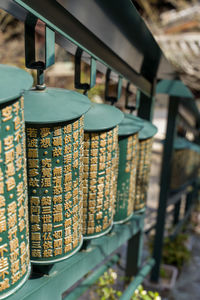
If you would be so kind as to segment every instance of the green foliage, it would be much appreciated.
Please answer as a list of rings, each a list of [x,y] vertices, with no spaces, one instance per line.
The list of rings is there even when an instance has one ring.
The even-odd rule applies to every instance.
[[[114,289],[113,286],[117,278],[117,273],[115,272],[111,269],[110,269],[102,275],[99,279],[97,285],[96,293],[99,295],[101,300],[107,300],[105,299],[113,300],[118,299],[119,296],[120,298],[121,292]]]
[[[188,239],[188,235],[183,233],[178,235],[177,236],[177,237],[173,240],[168,237],[164,238],[162,257],[162,263],[164,264],[171,265],[175,266],[180,270],[184,263],[189,261],[189,260],[191,256],[191,252],[187,249],[186,244],[186,243]],[[153,248],[153,242],[154,238],[152,238],[149,243],[150,252]],[[161,270],[161,277],[166,277],[165,271],[162,272],[162,268]]]
[[[113,287],[116,282],[117,278],[117,273],[112,269],[110,269],[102,275],[97,282],[95,291],[100,298],[102,300],[115,300],[119,299],[122,294],[121,290],[117,290]],[[131,300],[161,300],[161,298],[157,292],[147,291],[145,291],[141,284],[136,290],[131,298]],[[122,280],[125,277],[121,277]]]
[[[133,296],[132,296],[131,300],[161,300],[161,298],[157,292],[149,291],[144,290],[143,286],[141,284],[135,291]]]
[[[191,254],[189,250],[187,249],[186,244],[188,237],[186,234],[180,234],[173,240],[172,240],[169,238],[165,238],[164,242],[163,253],[163,263],[176,266],[178,269],[182,269],[181,268],[185,262],[189,261]]]

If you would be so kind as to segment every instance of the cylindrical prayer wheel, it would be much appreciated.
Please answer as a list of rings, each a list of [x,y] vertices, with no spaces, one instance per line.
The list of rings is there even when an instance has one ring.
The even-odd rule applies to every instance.
[[[117,162],[118,140],[118,130],[117,126],[123,119],[123,113],[118,109],[112,106],[103,104],[92,104],[92,106],[85,116],[84,133],[84,169],[83,192],[83,234],[85,239],[95,238],[106,234],[112,227],[113,222],[114,206],[117,179],[115,171],[118,164]]]
[[[25,71],[15,67],[0,65],[0,299],[6,298],[13,293],[25,282],[29,275],[30,270],[29,251],[27,194],[26,177],[25,152],[24,114],[24,102],[22,94],[25,89],[29,89],[32,85],[33,81],[32,77]]]
[[[174,143],[174,149],[172,159],[172,167],[171,186],[171,190],[176,190],[196,177],[198,177],[199,166],[200,160],[200,149],[199,145],[192,143],[186,139],[182,137],[176,137]]]
[[[135,196],[136,178],[137,162],[138,140],[138,133],[142,128],[142,126],[137,125],[137,123],[128,117],[128,114],[124,114],[124,119],[119,125],[118,135],[119,151],[118,177],[117,184],[117,193],[115,205],[114,223],[123,223],[127,221],[133,214]]]
[[[33,90],[25,93],[25,112],[27,159],[28,184],[29,206],[30,228],[30,254],[32,262],[38,264],[47,264],[56,262],[67,258],[72,255],[80,249],[82,242],[82,184],[83,162],[83,114],[90,108],[90,102],[88,98],[76,92],[53,88],[47,88],[43,91]]]
[[[140,212],[144,210],[146,206],[146,201],[148,185],[150,172],[151,160],[153,137],[156,134],[157,130],[156,126],[155,126],[150,122],[137,117],[133,115],[129,114],[128,116],[133,120],[139,125],[143,126],[139,133],[139,143],[137,159],[137,167],[136,184],[136,188],[134,208],[134,212]]]

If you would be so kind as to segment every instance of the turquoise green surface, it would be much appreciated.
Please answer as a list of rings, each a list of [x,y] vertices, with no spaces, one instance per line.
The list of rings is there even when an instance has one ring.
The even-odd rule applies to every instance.
[[[130,118],[129,119],[128,114],[124,114],[124,118],[120,124],[119,123],[118,134],[120,136],[125,136],[134,134],[138,132],[142,129],[142,124],[141,126],[136,122]]]
[[[5,65],[0,64],[0,105],[6,102],[11,101],[20,97],[24,91],[30,89],[33,83],[33,79],[31,75],[25,71],[16,67]]]
[[[73,120],[79,117],[88,111],[90,107],[90,100],[85,96],[77,92],[63,89],[53,88],[47,88],[43,91],[33,90],[25,92],[24,96],[25,104],[25,121],[32,124],[41,124],[56,123],[68,121]]]
[[[154,136],[157,132],[157,127],[150,122],[142,119],[138,117],[131,114],[126,114],[127,118],[129,118],[135,121],[135,124],[139,126],[143,126],[143,127],[139,132],[139,140],[142,140],[150,138]]]
[[[165,79],[158,82],[156,89],[156,94],[168,94],[169,96],[187,98],[194,98],[194,96],[190,90],[182,81],[178,80],[171,80]]]
[[[134,202],[135,192],[136,176],[137,156],[138,138],[137,133],[128,137],[124,136],[125,137],[119,137],[119,159],[118,170],[117,191],[115,207],[114,222],[119,223],[125,222],[133,214]]]
[[[92,105],[88,112],[85,114],[84,123],[84,130],[89,132],[90,131],[96,131],[94,132],[100,131],[107,130],[112,128],[119,124],[123,119],[124,117],[123,113],[118,109],[113,106],[104,104],[91,103]]]
[[[181,149],[190,149],[196,152],[200,153],[200,146],[194,143],[193,143],[182,137],[176,137],[174,141],[174,149],[178,150]]]
[[[60,124],[34,125],[26,124],[27,165],[28,181],[29,210],[30,224],[30,253],[31,261],[37,264],[44,264],[53,263],[67,258],[79,249],[82,243],[82,210],[81,212],[83,163],[82,159],[83,143],[83,118],[70,123],[69,122]]]
[[[0,109],[0,299],[7,297],[11,293],[12,293],[24,283],[29,275],[30,270],[29,255],[28,219],[28,213],[27,206],[28,202],[27,195],[26,172],[25,147],[25,138],[23,116],[24,110],[22,98]]]

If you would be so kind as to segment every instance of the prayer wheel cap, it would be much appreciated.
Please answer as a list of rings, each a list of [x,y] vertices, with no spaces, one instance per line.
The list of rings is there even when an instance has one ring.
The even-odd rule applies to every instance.
[[[150,122],[135,116],[131,114],[126,114],[127,116],[128,117],[135,121],[137,125],[142,126],[144,127],[139,131],[139,140],[142,140],[150,138],[154,136],[157,132],[157,127]]]
[[[118,135],[121,136],[126,136],[134,134],[140,131],[143,127],[142,125],[136,124],[138,123],[127,116],[129,116],[128,114],[124,114],[124,118],[120,124],[119,125]]]
[[[24,94],[25,116],[25,122],[33,124],[40,124],[57,123],[69,121],[78,118],[89,110],[90,106],[91,106],[90,101],[87,97],[77,92],[63,89],[55,88],[47,88],[42,91],[36,90],[26,91]]]
[[[33,79],[31,75],[25,71],[19,68],[11,66],[0,64],[0,105],[6,102],[14,100],[20,97],[24,91],[25,90],[30,89],[33,83]]]
[[[193,143],[182,137],[176,137],[174,141],[174,149],[179,150],[185,149],[189,149],[194,151],[200,153],[200,146],[194,143]]]
[[[185,149],[189,148],[189,143],[187,139],[180,137],[176,137],[174,141],[174,149],[178,150]]]
[[[93,103],[92,102],[90,110],[85,114],[84,123],[84,130],[87,131],[92,131],[94,132],[106,130],[110,129],[116,126],[123,120],[124,116],[124,115],[120,110],[113,106],[105,104],[101,104]]]

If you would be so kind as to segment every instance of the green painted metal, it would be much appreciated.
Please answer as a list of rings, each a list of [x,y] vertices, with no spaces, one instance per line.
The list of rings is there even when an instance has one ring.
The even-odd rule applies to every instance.
[[[124,115],[124,119],[122,121],[119,125],[118,132],[119,137],[128,136],[136,133],[140,131],[143,127],[141,121],[141,125],[138,124],[140,124],[138,121],[138,123],[134,120],[131,119],[128,114],[125,113]]]
[[[83,118],[79,118],[78,120],[70,122],[51,124],[42,124],[32,125],[26,122],[27,167],[28,175],[29,214],[30,218],[30,251],[31,261],[36,264],[47,264],[56,262],[67,258],[79,250],[82,244],[82,213],[81,209],[82,205],[82,185],[83,161],[82,157],[83,145]]]
[[[27,153],[28,186],[29,202],[30,226],[30,249],[32,262],[39,264],[47,264],[62,260],[72,255],[80,249],[82,242],[82,218],[81,207],[82,197],[81,193],[82,189],[83,161],[82,155],[83,151],[83,114],[90,108],[90,102],[88,98],[78,93],[61,89],[48,89],[41,91],[36,90],[27,92],[24,96],[25,102],[25,110]]]
[[[34,15],[29,14],[26,19],[25,24],[25,59],[26,67],[30,69],[36,69],[37,71],[37,86],[36,84],[37,89],[42,90],[45,88],[44,79],[44,70],[46,69],[53,64],[54,64],[55,60],[55,32],[51,30],[48,26],[45,26],[45,57],[44,61],[36,61],[36,43],[35,38],[36,34],[35,29],[37,23],[37,19]]]
[[[170,80],[165,79],[163,80],[159,81],[156,87],[156,94],[167,94],[172,97],[184,98],[193,99],[194,97],[194,96],[189,89],[182,81],[178,80]]]
[[[128,114],[127,113],[127,117],[128,117],[133,120],[134,120],[136,125],[144,127],[139,131],[139,140],[143,140],[151,138],[157,133],[157,127],[150,122],[135,116],[136,115]]]
[[[155,261],[154,259],[150,259],[149,261],[145,263],[144,267],[139,271],[137,275],[128,286],[125,291],[119,299],[122,300],[127,300],[132,298],[134,292],[137,288],[143,281],[145,277],[146,277],[151,270],[155,263]]]
[[[145,208],[147,191],[149,178],[151,158],[152,144],[152,140],[153,136],[157,133],[157,128],[150,122],[142,119],[131,114],[127,114],[127,118],[129,118],[134,121],[136,125],[142,126],[142,128],[139,132],[139,136],[138,157],[137,171],[136,186],[135,200],[134,211],[138,212]]]
[[[106,73],[106,77],[105,94],[105,99],[106,101],[110,101],[112,105],[120,99],[122,90],[122,76],[118,76],[118,82],[116,92],[116,96],[110,96],[109,93],[109,85],[110,81],[111,69],[108,68]]]
[[[153,117],[153,113],[154,109],[155,99],[154,95],[147,95],[142,92],[143,91],[138,91],[139,106],[138,111],[138,116],[143,119],[150,121],[152,121]],[[151,85],[154,86],[154,85],[155,84]]]
[[[143,140],[139,140],[138,151],[137,164],[136,185],[135,201],[134,206],[134,213],[137,213],[146,208],[147,193],[149,180],[151,163],[151,158],[152,148],[153,138]]]
[[[83,194],[83,234],[85,239],[89,239],[98,237],[104,235],[111,230],[113,221],[114,207],[114,203],[116,195],[116,187],[117,181],[116,173],[118,160],[117,159],[117,148],[118,138],[117,127],[113,127],[115,128],[105,131],[89,132],[85,132],[84,137],[84,171]]]
[[[120,123],[119,128],[119,158],[118,171],[117,190],[115,206],[114,223],[122,223],[126,221],[131,217],[133,213],[135,193],[136,176],[137,160],[138,136],[138,132],[143,127],[135,125],[135,122],[131,119],[125,114],[124,120]]]
[[[78,48],[77,49],[75,56],[75,83],[74,85],[76,89],[82,89],[85,91],[89,90],[90,89],[95,86],[96,82],[96,60],[92,57],[91,56],[90,69],[90,83],[81,83],[81,59],[83,51],[82,49]]]
[[[0,270],[0,299],[8,298],[6,297],[13,293],[24,284],[28,277],[30,272],[28,229],[27,191],[25,156],[24,118],[24,104],[23,97],[20,97],[25,89],[29,89],[33,81],[31,76],[23,70],[13,67],[4,65],[0,65],[0,145],[0,259],[1,263]]]
[[[87,132],[96,132],[101,131],[108,130],[115,127],[116,126],[123,120],[124,116],[122,112],[118,109],[112,106],[104,104],[91,103],[91,107],[89,111],[85,114],[84,123],[84,130]]]
[[[16,67],[12,66],[4,65],[0,64],[0,105],[16,99],[20,97],[24,91],[30,89],[33,83],[33,79],[31,75],[30,75],[25,71]]]
[[[34,124],[42,124],[57,123],[69,121],[74,120],[79,117],[83,114],[87,112],[91,106],[90,101],[87,97],[77,92],[72,91],[63,89],[53,88],[47,88],[43,91],[35,90],[27,91],[24,93],[25,101],[25,119],[27,123]]]
[[[0,257],[1,263],[0,274],[1,278],[0,285],[0,299],[5,298],[16,290],[26,281],[30,271],[29,251],[28,230],[27,190],[25,156],[25,145],[24,128],[23,113],[24,103],[22,97],[10,103],[0,107],[0,129],[1,133],[0,138],[0,226]],[[8,89],[9,81],[7,87]]]
[[[162,256],[162,250],[164,233],[165,221],[167,202],[169,194],[170,184],[171,167],[172,159],[173,147],[176,130],[176,126],[178,111],[179,100],[172,97],[169,98],[168,116],[167,123],[166,138],[164,148],[162,163],[161,180],[160,185],[159,206],[157,215],[156,230],[156,234],[154,244],[153,256],[156,261],[156,263],[152,271],[151,276],[151,280],[157,282],[159,278],[161,258]]]
[[[84,250],[79,252],[67,260],[54,264],[48,275],[35,277],[34,279],[28,280],[22,288],[18,292],[7,298],[9,300],[36,300],[34,299],[51,300],[60,299],[62,293],[65,291],[90,271],[118,248],[139,231],[142,230],[144,215],[133,217],[127,224],[119,225],[115,225],[111,233],[101,238],[92,240],[89,246]]]
[[[151,34],[142,20],[134,6],[129,0],[125,2],[120,0],[117,4],[113,1],[102,1],[98,3],[94,3],[96,13],[98,13],[98,19],[100,19],[100,23],[95,22],[91,29],[91,24],[87,24],[89,18],[83,18],[82,22],[78,21],[83,17],[79,12],[84,10],[84,15],[89,13],[91,10],[90,6],[92,5],[90,1],[85,2],[83,7],[79,8],[83,5],[80,0],[73,12],[74,4],[74,0],[67,4],[66,10],[57,2],[53,2],[49,0],[45,4],[41,1],[37,0],[33,2],[29,0],[13,0],[17,3],[44,22],[63,37],[74,43],[96,59],[115,71],[120,75],[135,83],[144,93],[151,94],[152,87],[150,82],[144,78],[147,73],[149,78],[155,76],[153,69],[160,61],[160,56],[161,50],[155,42]],[[103,29],[104,36],[108,39],[104,42],[101,30],[102,26],[99,29],[99,24],[102,23],[102,12],[105,12],[103,17],[109,18],[114,19],[111,23],[112,26],[117,27],[123,22],[123,36],[120,28],[114,28],[117,37],[122,39],[126,31],[127,38],[124,41],[132,44],[126,49],[131,49],[132,55],[123,55],[124,49],[122,53],[118,53],[121,47],[114,45],[111,47],[106,46],[111,40],[107,35]],[[141,66],[145,55],[145,61],[151,60],[149,64],[143,64],[143,70],[144,76],[140,74]],[[135,28],[139,29],[134,34],[130,28]],[[138,63],[138,71],[134,71],[136,62]],[[133,54],[137,58],[133,64],[132,60]],[[148,51],[149,45],[151,43],[151,51]],[[64,7],[67,3],[62,3]],[[62,44],[66,43],[62,39]],[[147,48],[143,45],[147,43]],[[126,63],[127,58],[130,60]],[[48,13],[46,8],[48,5]],[[61,21],[65,18],[65,22]],[[128,27],[124,25],[128,23]],[[113,5],[116,9],[113,10]],[[117,17],[117,23],[115,20]],[[114,48],[116,50],[110,50]],[[141,57],[141,52],[143,53]]]
[[[119,261],[119,255],[114,255],[110,260],[96,270],[90,275],[73,291],[70,294],[63,298],[63,300],[76,300],[84,293],[94,284],[96,283],[96,282],[99,278],[101,276],[110,268]]]

